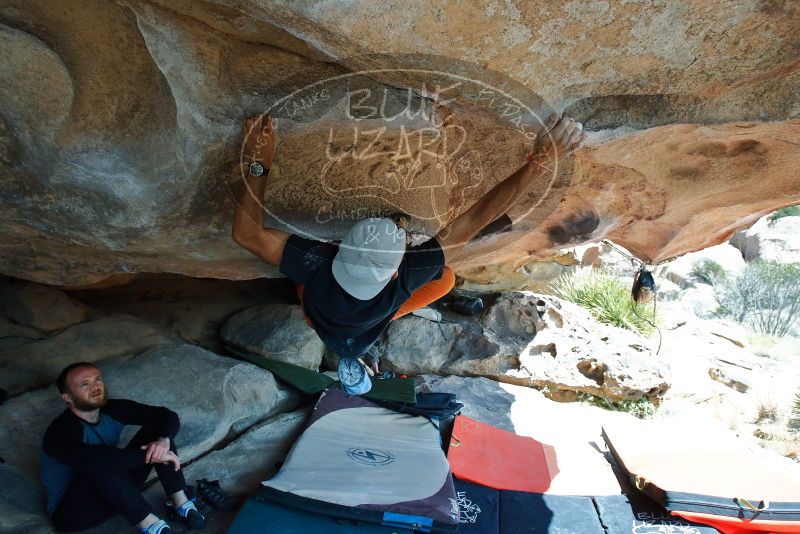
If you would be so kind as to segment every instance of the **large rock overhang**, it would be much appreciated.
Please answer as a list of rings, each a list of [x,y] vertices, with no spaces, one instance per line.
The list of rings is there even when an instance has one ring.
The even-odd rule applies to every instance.
[[[588,145],[566,160],[511,211],[512,229],[471,242],[454,265],[466,277],[494,263],[510,270],[563,246],[608,237],[650,262],[719,243],[766,212],[800,201],[800,122],[798,5],[745,1],[735,10],[695,10],[675,4],[610,2],[582,6],[467,4],[445,7],[376,5],[365,1],[318,10],[301,3],[267,7],[236,2],[145,1],[61,3],[12,0],[0,6],[0,69],[5,83],[0,91],[0,272],[45,283],[77,286],[141,272],[170,272],[193,276],[242,279],[276,275],[276,271],[235,245],[229,237],[244,117],[270,110],[278,119],[281,144],[264,203],[273,224],[321,239],[339,238],[356,217],[402,211],[410,214],[419,240],[434,234],[522,165],[530,144],[527,128],[552,110],[571,112],[593,133]],[[379,145],[386,157],[373,157]]]

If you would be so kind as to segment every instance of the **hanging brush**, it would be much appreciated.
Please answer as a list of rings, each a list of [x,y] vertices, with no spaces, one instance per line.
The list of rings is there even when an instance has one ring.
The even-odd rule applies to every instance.
[[[646,322],[656,330],[659,336],[658,347],[655,353],[657,356],[660,351],[662,340],[662,336],[660,330],[653,322],[639,314],[637,310],[637,304],[646,304],[653,300],[653,316],[655,319],[657,300],[657,289],[654,277],[652,273],[644,262],[633,256],[622,251],[611,242],[605,239],[601,242],[616,252],[639,266],[634,275],[631,291],[631,309],[634,314],[642,320]]]
[[[634,275],[634,278],[631,291],[632,299],[637,303],[644,304],[649,302],[654,299],[657,291],[655,281],[651,271],[648,270],[644,264],[642,264]]]

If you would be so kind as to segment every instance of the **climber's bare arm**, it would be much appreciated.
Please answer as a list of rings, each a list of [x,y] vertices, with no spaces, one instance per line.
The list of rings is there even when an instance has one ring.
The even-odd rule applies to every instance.
[[[531,161],[511,176],[496,186],[485,196],[453,221],[435,237],[443,250],[446,264],[454,259],[462,249],[480,230],[512,208],[535,180],[548,170],[555,161],[564,157],[581,146],[586,137],[579,123],[565,115],[559,119],[555,116],[551,117],[544,128],[538,133],[532,156]]]
[[[258,177],[250,176],[247,167],[238,170],[244,179],[237,194],[232,233],[233,240],[241,246],[274,266],[279,266],[289,233],[273,228],[263,228],[264,220],[264,212],[262,204],[266,187],[268,172]],[[244,131],[245,139],[244,152],[246,161],[260,161],[267,170],[271,167],[274,154],[274,146],[275,134],[271,117],[259,115],[247,119]]]

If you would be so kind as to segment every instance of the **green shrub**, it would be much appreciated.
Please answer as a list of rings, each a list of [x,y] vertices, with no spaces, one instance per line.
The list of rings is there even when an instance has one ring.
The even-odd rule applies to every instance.
[[[712,285],[714,285],[723,280],[726,279],[727,275],[723,267],[718,263],[712,260],[706,259],[699,262],[693,266],[691,273],[694,277],[702,282]]]
[[[634,303],[629,288],[612,275],[606,272],[587,269],[573,272],[559,278],[551,287],[555,294],[565,299],[585,308],[600,322],[648,334],[652,329],[651,323],[655,321],[653,306]]]
[[[781,218],[791,216],[800,216],[800,206],[796,205],[795,206],[791,206],[780,209],[773,213],[769,218],[770,221],[775,221]]]
[[[724,315],[728,315],[738,322],[748,324],[757,332],[783,337],[790,331],[794,322],[800,314],[800,264],[783,264],[771,261],[756,261],[748,264],[741,275],[716,286],[716,296]]]
[[[618,411],[628,413],[640,419],[645,419],[655,414],[657,407],[653,402],[646,398],[635,400],[626,400],[614,402],[606,398],[589,394],[581,394],[579,400],[604,409],[614,411]]]

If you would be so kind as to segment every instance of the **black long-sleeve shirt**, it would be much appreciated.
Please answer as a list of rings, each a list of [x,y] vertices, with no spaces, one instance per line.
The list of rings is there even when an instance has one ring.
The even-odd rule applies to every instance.
[[[347,293],[334,278],[332,264],[339,248],[335,245],[303,238],[297,235],[291,235],[286,243],[280,265],[280,272],[297,284],[304,286],[303,308],[313,325],[316,332],[326,345],[340,356],[357,357],[367,352],[389,325],[395,313],[412,295],[416,290],[432,280],[441,278],[445,264],[443,251],[435,238],[407,250],[394,278],[372,299],[360,300]]]
[[[147,426],[155,429],[158,434],[173,440],[181,427],[176,413],[164,407],[149,406],[130,400],[110,399],[100,411],[98,422],[94,424],[82,420],[68,409],[61,413],[49,426],[42,441],[41,464],[41,478],[47,494],[47,512],[52,513],[62,498],[76,472],[83,470],[109,470],[128,469],[144,464],[146,451],[119,448],[119,439],[123,428],[127,425]]]

